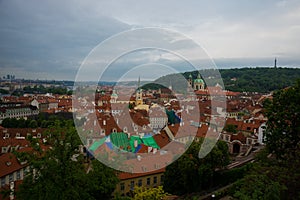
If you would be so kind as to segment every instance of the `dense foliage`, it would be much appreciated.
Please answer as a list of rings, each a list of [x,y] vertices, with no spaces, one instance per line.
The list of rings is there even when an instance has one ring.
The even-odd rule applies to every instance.
[[[170,165],[166,167],[164,186],[165,191],[172,194],[180,194],[178,195],[194,192],[199,192],[206,189],[211,188],[214,184],[215,169],[217,168],[221,169],[229,163],[228,147],[226,143],[222,141],[218,141],[216,145],[212,150],[205,158],[201,159],[198,156],[199,150],[202,142],[193,142],[188,150],[176,161]]]
[[[265,133],[266,138],[266,142],[271,152],[275,153],[278,158],[283,158],[287,154],[294,153],[294,151],[297,151],[300,144],[300,80],[298,80],[297,84],[293,87],[283,90],[274,93],[272,101],[265,102],[266,112],[268,119],[267,125],[267,129]]]
[[[236,183],[232,189],[231,193],[235,198],[242,199],[300,199],[300,193],[300,127],[300,82],[299,80],[295,86],[287,89],[276,92],[272,100],[265,102],[268,120],[265,135],[266,149],[257,156],[258,161],[253,169],[242,179]]]
[[[155,188],[136,187],[134,189],[134,195],[133,200],[159,200],[164,199],[167,195],[164,191],[162,186],[159,186]]]
[[[292,68],[243,68],[237,69],[220,70],[221,75],[223,79],[226,89],[234,91],[240,91],[261,92],[268,92],[282,89],[286,87],[291,86],[295,83],[296,80],[300,78],[300,69]]]
[[[31,116],[33,117],[25,119],[23,118],[18,119],[16,118],[5,118],[0,125],[6,128],[48,128],[54,125],[55,121],[59,120],[63,123],[67,121],[65,120],[71,120],[72,118],[72,114],[64,113],[49,114],[47,113],[40,113],[36,116]]]
[[[68,123],[67,124],[56,121],[54,126],[49,129],[47,142],[41,146],[36,139],[31,138],[31,143],[35,153],[17,153],[18,158],[22,161],[27,161],[31,169],[28,171],[24,180],[16,194],[18,199],[101,199],[109,199],[118,181],[114,171],[96,160],[91,163],[85,163],[83,155],[79,151],[79,146],[81,143],[73,125]],[[44,152],[42,146],[48,146],[47,150]]]
[[[57,86],[45,87],[42,85],[37,85],[33,86],[26,86],[21,90],[15,90],[13,94],[14,95],[19,96],[25,94],[23,93],[38,94],[44,94],[48,93],[55,94],[61,94],[59,95],[68,94],[68,95],[72,94],[72,91],[67,91],[69,90],[65,87],[61,86]]]
[[[250,68],[228,69],[220,69],[219,71],[223,81],[226,90],[242,92],[260,92],[265,93],[273,91],[282,89],[293,85],[296,80],[300,78],[300,69],[294,68],[264,68],[259,67],[255,68]],[[178,74],[170,74],[172,75],[163,76],[154,82],[161,83],[167,86],[172,85],[175,89],[183,87],[182,85],[177,85],[176,81],[178,77]],[[190,74],[193,78],[193,79],[197,78],[198,71],[191,72],[186,72],[182,74],[187,80]],[[212,77],[217,73],[212,70],[205,70],[205,74],[209,77],[210,73]],[[210,84],[214,85],[219,80],[215,80]],[[214,80],[212,79],[206,79],[205,81]]]

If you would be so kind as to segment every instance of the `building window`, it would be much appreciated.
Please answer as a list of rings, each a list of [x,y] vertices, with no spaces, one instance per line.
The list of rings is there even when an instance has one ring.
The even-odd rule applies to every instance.
[[[157,177],[155,175],[153,178],[153,183],[156,184],[157,182]]]
[[[124,191],[125,189],[125,184],[123,183],[121,183],[120,186],[121,191]]]
[[[2,147],[2,153],[7,153],[7,148],[6,147]]]
[[[21,175],[20,171],[17,171],[17,180],[20,180],[21,179]]]
[[[1,178],[1,187],[5,185],[5,179],[7,178],[3,177],[5,178]]]
[[[132,190],[134,189],[134,181],[131,181],[130,184],[131,191]]]
[[[147,178],[147,184],[148,186],[152,183],[151,182],[150,178]]]
[[[13,182],[14,181],[13,178],[13,174],[10,174],[9,177],[9,182]]]
[[[161,175],[161,183],[165,182],[164,181],[164,175]]]
[[[138,184],[139,187],[143,186],[142,185],[142,179],[139,179]]]

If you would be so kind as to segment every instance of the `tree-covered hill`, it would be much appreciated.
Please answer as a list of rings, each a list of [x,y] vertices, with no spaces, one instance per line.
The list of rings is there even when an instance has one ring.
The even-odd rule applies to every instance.
[[[297,79],[300,79],[300,68],[264,68],[259,67],[255,68],[247,68],[225,69],[219,69],[226,90],[236,91],[243,92],[241,91],[254,92],[261,92],[265,93],[285,88],[293,85]],[[155,81],[157,83],[163,83],[168,86],[171,82],[173,88],[179,88],[183,86],[176,85],[176,79],[178,78],[178,74],[173,74],[164,76]],[[197,77],[198,71],[191,72],[186,72],[182,74],[187,80],[191,73],[194,80]],[[205,74],[209,74],[209,70],[206,70]]]

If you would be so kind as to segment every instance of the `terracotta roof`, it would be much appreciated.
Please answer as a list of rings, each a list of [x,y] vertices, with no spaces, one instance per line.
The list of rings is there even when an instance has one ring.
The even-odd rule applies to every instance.
[[[162,168],[154,171],[142,173],[132,173],[122,172],[118,172],[117,175],[120,180],[123,180],[135,178],[145,176],[156,174],[163,173],[165,172],[165,168]]]
[[[28,165],[27,164],[21,165],[19,161],[17,160],[16,156],[12,153],[7,153],[0,156],[0,177],[4,177],[5,176],[21,169]]]
[[[15,138],[17,135],[18,132],[20,135],[20,137],[26,137],[27,135],[27,133],[29,133],[33,136],[37,136],[38,133],[41,133],[41,137],[43,137],[43,133],[48,129],[45,128],[3,128],[5,129],[0,129],[0,137],[3,138],[7,133],[9,134],[9,138]]]
[[[246,141],[247,137],[241,132],[236,133],[238,134],[232,134],[231,137],[230,141],[238,140],[239,141],[244,144],[246,144]]]
[[[155,134],[153,137],[157,144],[161,148],[165,147],[168,143],[169,144],[170,141],[168,136],[163,129],[160,134]]]
[[[8,146],[12,147],[16,147],[18,146],[20,148],[24,147],[28,147],[30,143],[28,140],[24,139],[8,138],[6,139],[0,138],[0,148],[3,147],[8,147]]]

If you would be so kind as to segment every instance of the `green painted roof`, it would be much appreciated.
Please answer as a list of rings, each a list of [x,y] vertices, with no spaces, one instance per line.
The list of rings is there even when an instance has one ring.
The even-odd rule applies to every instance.
[[[123,147],[124,150],[127,150],[127,147],[130,145],[127,134],[122,132],[118,132],[114,133],[111,133],[110,136],[111,141],[114,145],[118,147],[118,148]]]
[[[204,83],[204,81],[200,78],[199,80],[198,78],[194,80],[194,83]]]
[[[110,136],[111,141],[113,144],[114,145],[119,148],[122,146],[124,150],[132,152],[135,152],[136,149],[134,147],[134,141],[137,140],[138,144],[144,144],[144,145],[159,149],[160,149],[153,137],[146,137],[140,138],[139,136],[135,135],[130,136],[130,139],[128,139],[128,137],[126,133],[120,132],[118,133],[111,133]],[[130,145],[130,149],[128,148]]]
[[[143,143],[147,146],[149,146],[155,148],[160,149],[160,148],[157,144],[155,140],[154,141],[153,137],[145,137],[147,138],[142,138]]]
[[[106,139],[106,137],[102,138],[99,140],[93,143],[91,147],[89,148],[91,151],[95,151],[97,149],[103,144],[104,144],[104,143]]]
[[[131,147],[131,151],[134,152],[135,150],[134,145],[134,141],[137,140],[138,141],[138,145],[142,143],[143,143],[140,137],[138,136],[131,136],[130,138],[130,142],[129,142]]]

